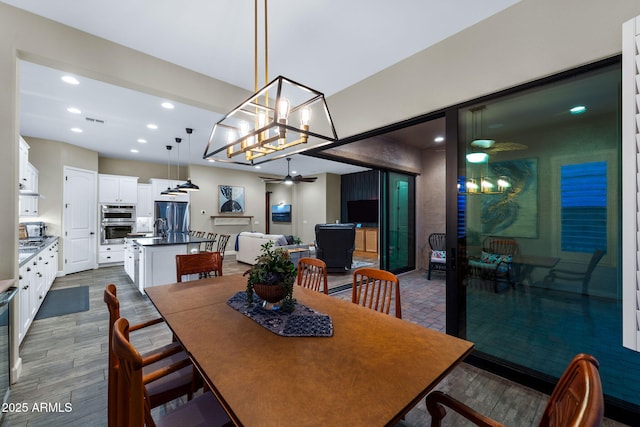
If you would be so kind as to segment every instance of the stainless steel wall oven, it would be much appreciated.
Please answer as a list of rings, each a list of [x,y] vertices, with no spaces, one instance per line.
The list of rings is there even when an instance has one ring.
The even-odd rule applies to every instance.
[[[101,218],[101,244],[124,244],[124,238],[129,234],[135,232],[136,220],[136,213],[134,205],[102,205],[100,210]]]

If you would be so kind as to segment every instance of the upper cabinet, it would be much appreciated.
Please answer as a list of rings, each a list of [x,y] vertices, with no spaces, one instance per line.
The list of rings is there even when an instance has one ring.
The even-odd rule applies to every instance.
[[[138,201],[137,205],[136,210],[137,217],[154,217],[154,206],[152,192],[152,184],[138,184]]]
[[[159,179],[154,178],[149,180],[152,186],[152,195],[154,201],[178,201],[189,202],[190,198],[188,193],[177,195],[162,195],[161,192],[166,190],[169,188],[174,188],[178,185],[184,183],[184,181],[171,180]]]
[[[30,148],[24,139],[20,135],[19,142],[19,190],[33,190],[32,184],[29,180],[28,172],[29,173],[28,167],[29,163],[28,157]]]
[[[138,196],[138,177],[123,176],[115,175],[99,174],[99,203],[122,204],[136,204]]]

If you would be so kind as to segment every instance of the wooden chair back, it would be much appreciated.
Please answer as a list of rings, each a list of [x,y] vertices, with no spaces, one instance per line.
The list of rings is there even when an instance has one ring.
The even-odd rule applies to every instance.
[[[230,239],[230,235],[226,234],[220,234],[218,237],[217,247],[216,249],[221,255],[222,260],[224,260],[224,254],[226,249],[227,243]]]
[[[354,303],[389,315],[391,306],[395,304],[395,316],[401,319],[401,308],[399,278],[392,273],[386,271],[373,268],[360,268],[353,273],[352,302]]]
[[[595,427],[601,424],[604,414],[604,403],[602,386],[599,374],[599,363],[595,357],[587,354],[578,354],[573,359],[559,380],[544,410],[539,426],[543,427],[558,426]]]
[[[564,426],[579,427],[595,427],[600,426],[604,415],[604,402],[602,386],[598,370],[600,364],[593,356],[586,354],[578,354],[573,359],[560,378],[553,391],[537,426],[542,427]],[[426,399],[427,408],[432,418],[432,427],[440,427],[443,419],[446,415],[445,406],[451,409],[477,425],[492,427],[504,427],[503,424],[480,413],[454,398],[440,391],[435,391],[428,395]]]
[[[297,285],[305,287],[328,295],[327,269],[324,261],[314,258],[303,257],[298,260],[297,271]]]
[[[203,252],[199,253],[180,255],[176,255],[176,266],[177,282],[182,282],[184,275],[199,274],[201,278],[204,275],[208,275],[212,273],[217,276],[222,276],[222,258],[220,252]]]
[[[140,426],[149,425],[155,425],[152,419],[150,421],[150,412],[149,399],[144,388],[142,370],[143,364],[141,354],[129,343],[129,322],[124,318],[120,318],[115,322],[112,334],[112,351],[119,361],[120,366],[118,378],[117,410],[118,416],[118,425]]]
[[[108,284],[105,288],[103,299],[108,308],[109,314],[109,338],[108,361],[108,419],[108,427],[117,427],[117,379],[118,361],[113,352],[112,345],[112,337],[115,320],[120,319],[120,308],[115,284]]]

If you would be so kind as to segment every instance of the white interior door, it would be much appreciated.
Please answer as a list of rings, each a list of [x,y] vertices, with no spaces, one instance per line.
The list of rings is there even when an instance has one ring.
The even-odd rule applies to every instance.
[[[64,184],[63,209],[63,240],[64,270],[65,274],[97,268],[97,229],[98,225],[97,214],[97,172],[64,166],[64,172],[65,180]]]

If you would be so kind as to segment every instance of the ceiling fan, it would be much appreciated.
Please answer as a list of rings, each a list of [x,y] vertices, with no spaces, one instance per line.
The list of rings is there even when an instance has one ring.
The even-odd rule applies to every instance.
[[[291,158],[287,158],[287,175],[282,178],[277,178],[259,177],[264,181],[262,182],[274,183],[297,184],[303,182],[315,182],[317,179],[317,177],[304,177],[301,175],[291,176],[290,171],[290,164]]]

